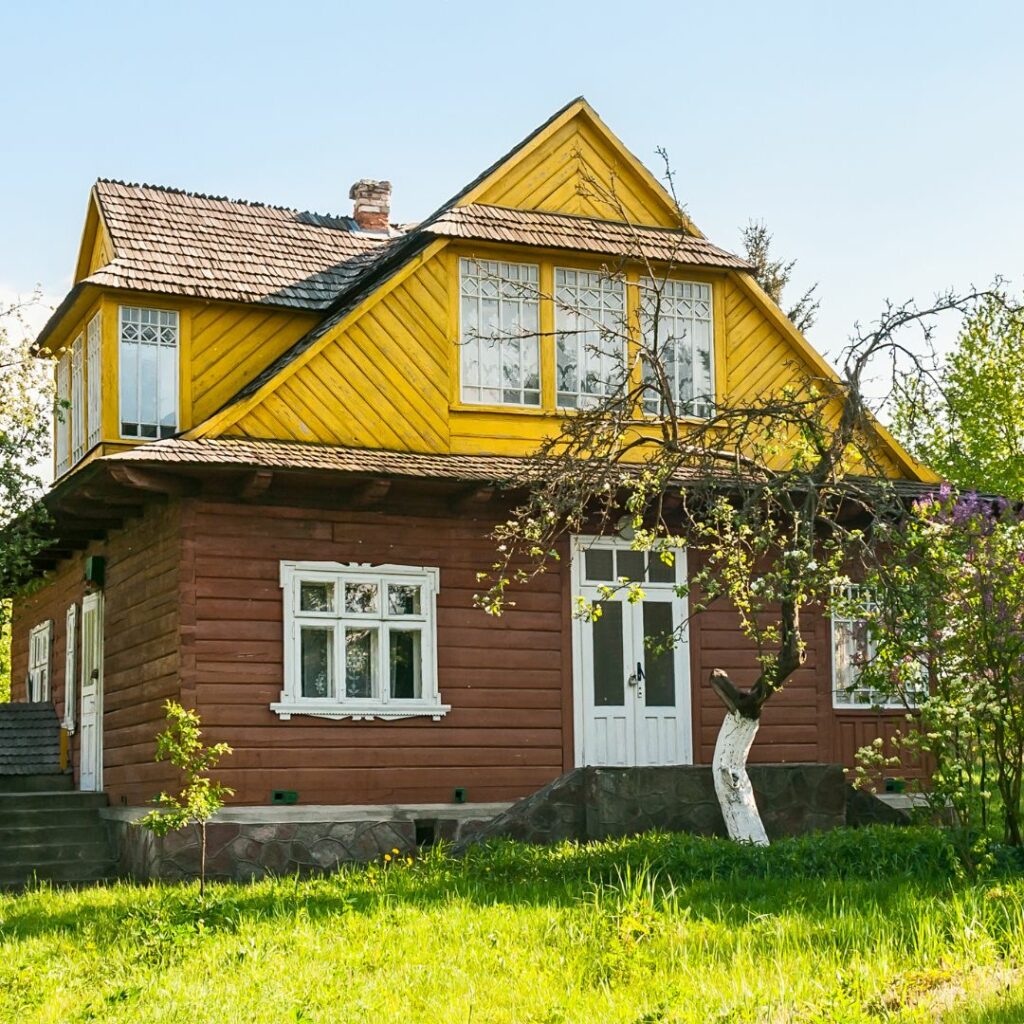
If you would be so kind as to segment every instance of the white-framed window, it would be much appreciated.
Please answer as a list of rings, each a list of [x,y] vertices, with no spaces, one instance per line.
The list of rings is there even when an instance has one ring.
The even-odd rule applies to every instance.
[[[460,262],[460,315],[461,397],[466,403],[540,406],[539,316],[539,266],[462,258]]]
[[[624,282],[619,278],[603,273],[555,267],[554,290],[556,341],[556,402],[563,408],[583,408],[621,388],[624,384],[626,323]]]
[[[90,449],[100,441],[102,434],[101,375],[101,313],[96,313],[88,323],[86,334],[87,428],[87,448]]]
[[[50,674],[52,631],[52,619],[38,624],[30,630],[29,641],[28,698],[32,702],[44,702],[50,700]]]
[[[712,287],[708,284],[673,280],[655,281],[646,277],[640,284],[640,314],[645,346],[656,353],[666,376],[668,388],[680,415],[707,417],[714,412],[714,375]],[[645,397],[645,411],[654,415],[665,415],[660,393]],[[648,362],[644,369],[645,380],[654,379],[654,367]]]
[[[170,437],[176,433],[178,426],[178,374],[179,319],[177,311],[121,306],[119,316],[120,361],[119,366],[121,435],[126,438],[153,439]]]
[[[56,369],[56,394],[57,402],[54,419],[55,445],[55,475],[59,477],[68,471],[71,465],[70,428],[71,376],[71,352],[65,351],[58,361]]]
[[[879,611],[877,599],[869,587],[859,584],[847,584],[833,591],[833,606],[831,612],[833,706],[837,708],[900,708],[917,703],[927,693],[927,677],[922,665],[920,686],[915,690],[905,690],[906,703],[894,694],[878,690],[861,683],[862,669],[876,657],[876,644],[868,625],[870,617]]]
[[[86,414],[85,404],[84,373],[84,336],[80,333],[71,346],[71,406],[70,410],[71,426],[71,460],[74,465],[82,458],[85,452]]]
[[[78,608],[77,604],[73,603],[67,607],[66,615],[64,693],[64,712],[62,726],[69,733],[73,733],[75,729],[76,678],[77,660]]]
[[[270,707],[285,720],[293,714],[309,714],[332,719],[394,719],[428,715],[437,720],[450,709],[439,698],[436,664],[436,600],[440,575],[436,568],[390,565],[377,566],[328,562],[282,562],[280,575],[284,606],[284,684],[280,701]]]

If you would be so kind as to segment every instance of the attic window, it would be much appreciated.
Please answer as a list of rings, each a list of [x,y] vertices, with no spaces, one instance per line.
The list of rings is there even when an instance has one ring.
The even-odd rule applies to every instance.
[[[481,260],[461,259],[460,263],[462,400],[468,403],[535,406],[540,404],[539,330],[539,267],[534,265]]]
[[[121,433],[122,437],[148,440],[173,436],[178,428],[178,360],[179,324],[177,311],[121,306],[120,311],[120,411]]]

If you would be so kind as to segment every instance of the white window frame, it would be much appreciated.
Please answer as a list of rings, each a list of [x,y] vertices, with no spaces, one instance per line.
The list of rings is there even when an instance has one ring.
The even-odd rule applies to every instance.
[[[86,367],[87,397],[87,450],[92,449],[102,438],[102,389],[101,330],[101,315],[98,311],[90,320],[87,326]]]
[[[84,334],[80,333],[75,339],[70,349],[71,359],[71,406],[70,410],[71,426],[71,465],[77,464],[85,454],[86,422],[84,366]]]
[[[543,400],[543,383],[541,377],[539,264],[459,258],[460,330],[460,394],[463,404],[541,409]],[[483,345],[497,345],[498,381],[496,385],[482,380]],[[503,334],[501,324],[506,306],[517,307],[509,317],[514,324],[524,324],[524,310],[532,309],[534,324],[525,323],[518,336],[511,327]],[[485,302],[494,302],[498,330],[489,336],[483,332]],[[518,385],[504,386],[505,367],[518,360]],[[531,371],[530,361],[525,355],[526,346],[532,346],[533,367],[536,373],[536,388],[526,388],[526,376]],[[475,378],[470,375],[474,355],[476,368]],[[475,311],[476,327],[469,314],[470,307]],[[483,289],[494,290],[494,296],[485,295]]]
[[[71,449],[70,445],[71,353],[66,350],[57,362],[56,371],[56,393],[57,405],[54,416],[55,446],[55,476],[60,477],[71,468]]]
[[[662,310],[658,321],[659,331],[663,331],[663,324],[667,318],[674,322],[688,321],[691,326],[697,322],[706,323],[708,331],[708,360],[710,393],[706,402],[698,402],[695,396],[687,402],[679,401],[680,379],[678,368],[682,365],[679,359],[675,360],[676,370],[672,384],[678,415],[698,419],[707,418],[713,415],[716,401],[714,287],[712,283],[672,278],[656,280],[645,277],[640,280],[640,313],[642,329],[647,332],[651,326],[645,321],[654,314],[648,311],[659,289],[663,295],[678,290],[680,294],[671,297],[674,302],[707,302],[708,310],[706,317],[693,315],[677,317]],[[691,371],[691,388],[696,389],[693,369],[698,361],[698,350],[693,330],[689,328],[689,348]],[[659,399],[645,398],[644,404],[645,412],[651,415],[660,415],[660,410],[656,404]],[[672,330],[671,337],[675,346],[685,346],[684,337]],[[693,293],[693,289],[707,289],[706,299]],[[650,345],[649,339],[645,337],[645,344]],[[685,294],[686,288],[691,290],[689,295]]]
[[[556,266],[554,272],[556,406],[563,409],[586,408],[613,394],[625,384],[627,349],[625,337],[627,328],[626,283],[622,278],[603,272],[577,268]],[[562,387],[563,365],[561,359],[563,348],[572,348],[576,369],[576,386],[573,391]],[[585,307],[579,295],[585,290],[598,291],[597,303],[591,308]],[[596,370],[595,389],[584,388],[584,378],[591,369]],[[615,347],[621,350],[617,353],[611,350]]]
[[[864,585],[852,583],[839,586],[833,592],[833,599],[838,596],[847,608],[857,606],[862,609],[862,615],[858,616],[839,611],[833,606],[830,615],[831,663],[832,696],[834,709],[847,711],[851,710],[870,711],[877,709],[892,710],[915,706],[916,702],[908,692],[908,704],[890,694],[874,690],[866,686],[840,685],[841,663],[849,663],[856,672],[856,659],[862,655],[857,649],[856,632],[860,627],[865,629],[862,653],[864,661],[869,662],[876,656],[876,642],[866,630],[867,616],[877,611],[877,602],[870,589]]]
[[[50,700],[51,684],[52,620],[45,620],[32,628],[29,635],[28,692],[29,702],[46,702]]]
[[[76,682],[78,627],[78,605],[73,603],[67,607],[66,615],[64,693],[64,711],[62,726],[70,735],[75,732],[75,707],[77,695]]]
[[[159,308],[123,305],[119,307],[118,332],[118,370],[119,378],[118,397],[119,433],[122,438],[138,441],[151,441],[172,436],[178,431],[180,424],[180,406],[179,387],[181,336],[180,319],[178,311]],[[156,377],[156,411],[157,423],[135,422],[135,432],[125,430],[126,419],[123,398],[127,385],[125,351],[126,346],[132,345],[141,350],[143,343],[125,337],[126,327],[137,326],[141,321],[135,314],[156,314],[161,318],[168,318],[166,323],[161,322],[156,325],[159,329],[173,328],[174,341],[173,346],[157,342],[153,343],[158,350],[174,348],[174,370],[168,379],[161,377],[159,369],[159,356]],[[137,361],[134,383],[138,413],[142,413],[141,404],[142,386],[140,369]],[[174,424],[168,429],[161,422],[165,413],[173,408]],[[145,427],[153,427],[154,434],[143,433]],[[166,401],[167,409],[161,404]],[[143,324],[150,327],[154,324]]]
[[[309,561],[281,561],[280,582],[283,592],[284,626],[284,682],[279,701],[269,705],[284,721],[297,713],[335,720],[395,720],[427,715],[437,721],[451,709],[442,703],[438,687],[436,628],[436,601],[439,588],[439,569],[431,567]],[[335,632],[332,645],[335,687],[344,687],[344,632],[347,627],[374,624],[379,631],[377,669],[373,694],[365,699],[344,696],[306,697],[302,694],[301,661],[301,627],[322,623]],[[391,698],[386,684],[390,629],[399,628],[402,622],[416,626],[421,635],[421,698]],[[387,583],[420,585],[421,589],[421,612],[417,615],[390,615],[385,608]],[[343,603],[345,583],[375,583],[378,587],[379,610],[367,613],[345,612]],[[302,582],[329,583],[334,585],[335,607],[331,612],[300,611],[300,595]]]

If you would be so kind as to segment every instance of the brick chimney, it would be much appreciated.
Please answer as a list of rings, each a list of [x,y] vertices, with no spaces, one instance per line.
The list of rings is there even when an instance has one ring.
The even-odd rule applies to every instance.
[[[361,179],[351,186],[349,198],[354,200],[353,216],[359,228],[365,231],[387,232],[389,226],[391,186],[390,181],[379,181],[367,179]]]

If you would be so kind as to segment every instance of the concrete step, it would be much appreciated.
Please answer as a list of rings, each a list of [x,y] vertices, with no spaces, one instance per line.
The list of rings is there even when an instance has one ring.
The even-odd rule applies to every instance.
[[[3,821],[7,811],[42,810],[57,811],[102,808],[108,805],[107,794],[75,791],[35,791],[33,792],[14,792],[0,793],[0,821]]]
[[[21,775],[17,774],[0,774],[0,794],[10,793],[71,791],[73,787],[73,779],[70,772],[62,773]]]
[[[12,866],[0,862],[0,889],[20,889],[36,880],[59,883],[78,884],[96,882],[116,877],[116,866],[112,859],[89,861],[58,861],[42,862],[30,867]]]
[[[62,808],[57,810],[26,807],[18,809],[0,808],[0,828],[44,828],[55,824],[70,827],[80,827],[94,824],[99,820],[98,807]]]
[[[27,844],[50,845],[54,843],[63,843],[87,842],[97,839],[106,839],[107,833],[106,827],[92,811],[87,816],[79,814],[69,822],[66,815],[58,819],[51,815],[38,815],[37,819],[27,824],[11,825],[5,821],[0,821],[0,850]]]
[[[22,867],[30,869],[39,863],[65,862],[69,863],[106,861],[112,858],[106,836],[94,837],[90,842],[78,842],[72,841],[53,844],[34,844],[30,843],[3,847],[3,864],[8,867]]]

